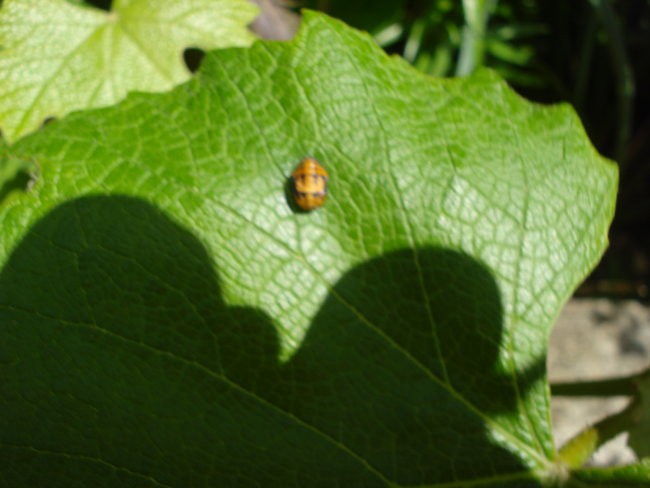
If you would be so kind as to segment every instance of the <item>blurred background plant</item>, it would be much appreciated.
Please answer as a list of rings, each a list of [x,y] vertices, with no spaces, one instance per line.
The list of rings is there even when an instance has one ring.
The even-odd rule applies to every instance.
[[[650,110],[650,0],[421,0],[305,0],[297,6],[321,10],[371,34],[387,52],[400,55],[420,70],[431,75],[447,77],[467,75],[481,65],[497,70],[523,97],[543,103],[568,102],[577,110],[594,145],[599,152],[617,161],[621,170],[618,207],[611,233],[611,246],[599,267],[577,293],[623,297],[648,298],[650,282]]]

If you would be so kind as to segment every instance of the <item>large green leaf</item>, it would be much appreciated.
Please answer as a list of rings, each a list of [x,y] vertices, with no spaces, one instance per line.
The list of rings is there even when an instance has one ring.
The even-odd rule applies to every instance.
[[[122,99],[130,91],[164,91],[188,79],[189,72],[183,63],[183,49],[189,47],[208,49],[220,47],[249,45],[253,38],[246,26],[254,17],[256,8],[245,0],[188,0],[172,2],[161,2],[154,0],[113,0],[111,12],[73,5],[65,0],[4,0],[0,13],[0,127],[10,142],[35,129],[48,117],[60,117],[73,110],[110,105]]]
[[[13,146],[12,157],[34,159],[41,170],[32,191],[0,205],[0,302],[1,364],[0,473],[6,483],[57,486],[533,486],[565,475],[554,459],[544,367],[548,331],[565,300],[602,254],[614,205],[617,169],[595,153],[573,111],[567,106],[541,107],[523,101],[489,70],[465,79],[435,80],[420,74],[399,59],[386,57],[368,37],[321,15],[307,14],[299,36],[290,43],[258,42],[249,49],[232,49],[209,54],[198,77],[167,94],[133,94],[118,106],[70,116]],[[311,213],[295,213],[287,194],[287,176],[306,154],[318,158],[331,175],[327,205]]]

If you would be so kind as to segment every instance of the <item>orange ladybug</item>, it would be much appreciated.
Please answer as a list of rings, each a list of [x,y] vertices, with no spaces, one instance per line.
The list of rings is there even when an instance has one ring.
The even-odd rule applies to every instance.
[[[329,176],[326,170],[314,158],[305,157],[292,173],[291,178],[292,187],[295,203],[303,210],[310,211],[320,207],[325,203],[328,191],[327,185]]]

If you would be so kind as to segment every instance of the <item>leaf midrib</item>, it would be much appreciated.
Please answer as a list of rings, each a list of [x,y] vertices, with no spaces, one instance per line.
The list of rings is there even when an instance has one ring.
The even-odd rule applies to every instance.
[[[368,471],[388,486],[393,484],[362,457],[344,444],[331,437],[327,433],[304,421],[300,418],[246,389],[226,376],[195,360],[189,359],[172,352],[152,346],[144,342],[140,342],[95,324],[82,321],[73,321],[53,316],[34,310],[26,309],[12,305],[0,305],[0,310],[13,311],[34,315],[41,318],[57,322],[64,326],[82,328],[100,333],[128,344],[134,345],[157,355],[163,356],[200,371],[212,378],[222,382],[247,397],[291,420],[300,426],[322,438],[354,459]]]
[[[335,291],[330,282],[323,277],[309,262],[303,254],[297,252],[277,237],[247,219],[233,208],[221,202],[216,202],[222,208],[251,226],[265,237],[272,240],[304,264],[307,270],[327,288],[328,292],[362,322],[367,325],[370,329],[382,338],[420,369],[425,372],[427,376],[439,386],[446,390],[457,400],[481,420],[498,431],[506,438],[510,439],[513,447],[527,452],[543,464],[548,460],[539,457],[539,453],[531,449],[499,424],[483,414],[480,410],[468,401],[450,385],[436,377],[433,372],[392,339]]]
[[[216,380],[224,383],[236,391],[294,422],[301,427],[313,433],[355,460],[371,474],[387,486],[394,487],[403,486],[388,479],[360,455],[341,442],[333,438],[327,433],[287,411],[244,388],[224,375],[206,366],[199,362],[127,337],[102,327],[98,325],[82,321],[73,321],[53,316],[34,310],[30,310],[15,306],[0,305],[0,310],[16,311],[57,322],[64,326],[84,328],[141,348],[154,354],[159,355],[193,368]],[[531,470],[523,470],[502,476],[475,478],[471,480],[463,480],[446,483],[436,483],[433,487],[450,488],[465,486],[473,486],[490,485],[497,481],[524,479],[537,479]],[[97,462],[139,477],[150,479],[157,484],[164,487],[174,488],[157,481],[153,476],[140,473],[128,467],[116,465],[102,458],[81,455],[77,453],[57,452],[31,446],[12,446],[8,444],[0,443],[5,446],[28,449],[48,454],[60,455]],[[458,396],[461,401],[465,400]],[[434,381],[438,380],[433,376]]]

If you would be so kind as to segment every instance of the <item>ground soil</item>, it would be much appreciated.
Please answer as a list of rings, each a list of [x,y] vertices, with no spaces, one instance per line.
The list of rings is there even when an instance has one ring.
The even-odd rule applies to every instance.
[[[564,308],[551,334],[548,361],[549,381],[580,381],[616,377],[632,374],[650,366],[650,306],[632,300],[616,301],[605,299],[580,298],[571,300]],[[608,415],[619,411],[625,407],[628,401],[625,397],[606,399],[552,398],[552,414],[554,434],[556,445],[560,446],[585,427]],[[633,451],[627,447],[627,435],[624,433],[603,446],[589,462],[593,465],[604,466],[634,462],[636,458]]]

